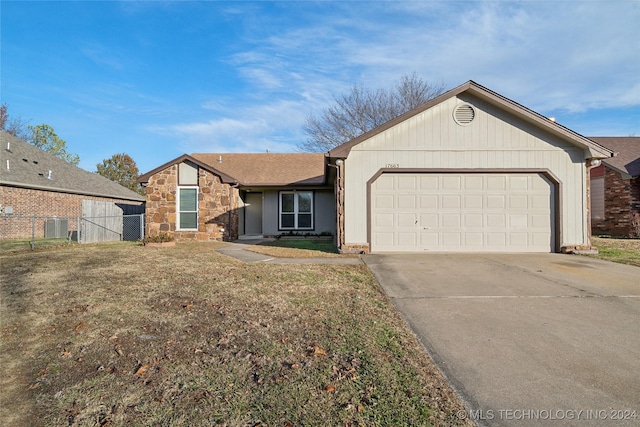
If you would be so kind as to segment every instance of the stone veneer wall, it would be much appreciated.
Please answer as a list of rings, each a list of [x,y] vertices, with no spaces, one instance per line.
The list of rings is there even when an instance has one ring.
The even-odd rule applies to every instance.
[[[605,216],[603,220],[592,220],[592,231],[593,235],[609,235],[613,237],[640,237],[640,193],[640,178],[625,180],[618,172],[608,167],[604,167],[605,191]]]
[[[238,207],[239,193],[237,189],[221,182],[219,177],[202,168],[198,169],[198,204],[199,208],[198,217],[198,230],[190,231],[177,231],[176,199],[178,165],[173,165],[150,177],[147,187],[146,224],[146,236],[154,236],[164,232],[174,236],[176,241],[194,241],[235,240],[238,236]]]
[[[140,206],[144,202],[108,198],[41,190],[6,186],[0,186],[0,203],[3,209],[7,207],[13,207],[13,214],[0,217],[0,239],[14,239],[31,238],[33,228],[36,238],[43,238],[45,233],[44,224],[48,217],[69,218],[68,231],[77,231],[77,218],[82,216],[82,200],[112,202],[124,205]],[[33,216],[38,217],[34,225],[31,220]]]

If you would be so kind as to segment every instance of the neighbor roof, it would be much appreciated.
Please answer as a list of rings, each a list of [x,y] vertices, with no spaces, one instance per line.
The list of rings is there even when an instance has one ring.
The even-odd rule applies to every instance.
[[[604,163],[620,172],[627,178],[635,178],[640,176],[640,137],[588,137],[592,140],[608,148],[616,153],[615,157],[604,159]]]
[[[333,158],[346,158],[349,154],[352,147],[386,130],[391,128],[420,113],[451,98],[466,92],[476,96],[491,104],[495,105],[528,122],[534,124],[563,139],[589,150],[592,157],[597,158],[607,158],[612,156],[612,152],[599,144],[517,103],[470,80],[459,86],[384,124],[364,134],[329,151],[329,156]]]
[[[295,185],[323,185],[325,181],[325,155],[321,153],[251,153],[247,154],[231,153],[196,153],[191,156],[201,161],[220,171],[236,178],[239,183],[245,186],[272,186]]]
[[[0,131],[0,185],[93,196],[143,202],[145,197],[131,190],[96,173],[88,172],[34,146],[4,131]]]

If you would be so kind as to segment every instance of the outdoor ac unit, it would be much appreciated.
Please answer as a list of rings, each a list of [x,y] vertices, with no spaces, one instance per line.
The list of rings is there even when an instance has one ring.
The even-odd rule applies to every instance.
[[[45,238],[67,238],[68,228],[68,219],[61,219],[56,218],[52,219],[47,219],[45,223]]]

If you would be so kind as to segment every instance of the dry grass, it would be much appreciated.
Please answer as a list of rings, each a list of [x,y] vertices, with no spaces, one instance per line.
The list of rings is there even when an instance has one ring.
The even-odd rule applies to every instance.
[[[173,248],[153,249],[131,243],[66,247],[43,251],[6,253],[2,255],[0,320],[2,334],[0,396],[0,420],[4,426],[42,425],[97,426],[115,425],[160,426],[417,425],[453,425],[466,423],[454,417],[461,404],[393,308],[366,267],[359,265],[282,265],[244,264],[215,252],[216,244],[180,244]]]
[[[598,249],[598,255],[593,256],[602,259],[622,263],[638,266],[640,266],[640,239],[625,239],[603,238],[593,237],[592,242]]]

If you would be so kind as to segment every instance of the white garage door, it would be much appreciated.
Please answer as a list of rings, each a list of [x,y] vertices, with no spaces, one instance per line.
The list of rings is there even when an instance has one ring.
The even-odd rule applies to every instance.
[[[371,185],[371,251],[410,251],[529,252],[554,252],[553,186],[545,177],[537,173],[525,174],[468,173],[418,174],[399,173],[395,174],[383,174]]]

